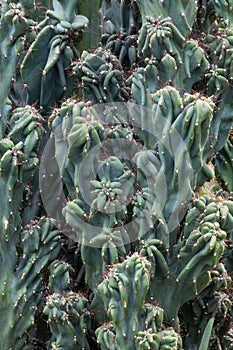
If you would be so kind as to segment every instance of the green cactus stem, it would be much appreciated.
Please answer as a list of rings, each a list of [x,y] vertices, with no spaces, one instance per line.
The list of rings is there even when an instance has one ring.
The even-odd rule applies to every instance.
[[[179,350],[182,347],[181,340],[177,333],[171,328],[162,330],[163,318],[163,310],[157,306],[152,304],[146,304],[145,299],[150,283],[150,265],[146,259],[135,252],[132,256],[126,258],[123,263],[116,265],[109,270],[105,279],[98,287],[98,291],[103,299],[108,316],[111,322],[97,329],[96,334],[102,349],[129,349],[135,348],[144,350],[149,348],[154,349],[163,348],[172,349],[172,346]]]
[[[197,7],[197,1],[195,0],[190,1],[184,0],[180,0],[175,3],[173,1],[165,0],[152,0],[154,1],[146,0],[135,0],[138,5],[141,13],[143,23],[149,18],[165,18],[169,16],[174,19],[174,23],[183,36],[187,37],[190,33],[195,20]]]
[[[80,350],[85,349],[89,350],[90,348],[87,338],[87,332],[91,324],[91,317],[87,299],[83,296],[71,291],[65,294],[61,294],[55,293],[48,296],[46,301],[46,305],[43,312],[48,316],[48,321],[52,336],[49,346],[53,349],[69,350],[74,349]]]
[[[25,17],[25,13],[21,9],[20,5],[10,4],[4,1],[5,2],[1,2],[0,25],[0,43],[1,41],[0,50],[0,87],[1,91],[0,110],[1,121],[0,126],[0,138],[2,139],[7,126],[7,122],[8,114],[11,108],[11,102],[9,98],[9,92],[12,81],[15,77],[16,70],[16,66],[18,61],[18,57],[21,53],[24,47],[25,37],[28,27],[28,22]]]
[[[20,76],[18,79],[18,84],[24,84],[25,90],[22,95],[20,87],[16,83],[14,87],[17,95],[27,104],[36,104],[40,107],[47,108],[54,105],[64,97],[70,94],[73,87],[73,79],[67,74],[67,70],[73,59],[77,59],[78,55],[76,47],[77,43],[81,40],[81,35],[82,31],[88,24],[88,19],[84,16],[76,14],[75,10],[77,6],[77,0],[69,1],[69,5],[60,0],[53,0],[53,10],[47,10],[45,19],[38,34],[35,38],[22,61],[20,68]]]
[[[45,289],[44,281],[46,268],[51,260],[55,259],[60,249],[59,240],[59,232],[54,229],[54,224],[53,220],[42,218],[24,229],[20,236],[18,231],[13,230],[9,227],[8,231],[14,231],[13,234],[18,236],[20,242],[17,246],[5,228],[5,238],[1,233],[1,261],[5,267],[1,273],[0,318],[3,325],[1,335],[0,345],[3,350],[13,349],[20,350],[22,349],[29,350],[30,346],[29,341],[28,332],[33,325],[35,320],[35,315],[38,306],[41,301],[41,294],[43,294]]]

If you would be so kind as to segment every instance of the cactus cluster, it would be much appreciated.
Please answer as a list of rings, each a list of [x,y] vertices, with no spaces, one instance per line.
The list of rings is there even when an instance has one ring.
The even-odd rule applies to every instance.
[[[1,0],[0,5],[0,225],[0,346],[1,350],[57,349],[144,350],[214,350],[231,349],[233,340],[232,284],[233,272],[233,111],[232,99],[233,61],[233,1],[110,0],[96,1],[72,0],[13,1]]]

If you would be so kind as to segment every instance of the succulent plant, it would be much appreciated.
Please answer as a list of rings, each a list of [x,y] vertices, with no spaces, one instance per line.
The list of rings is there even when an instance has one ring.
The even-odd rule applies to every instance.
[[[232,150],[233,108],[232,104],[233,54],[232,1],[107,0],[90,2],[80,0],[2,1],[0,5],[0,212],[0,258],[1,262],[0,319],[2,332],[0,342],[1,350],[58,349],[130,349],[183,350],[232,349],[232,326],[233,217]]]

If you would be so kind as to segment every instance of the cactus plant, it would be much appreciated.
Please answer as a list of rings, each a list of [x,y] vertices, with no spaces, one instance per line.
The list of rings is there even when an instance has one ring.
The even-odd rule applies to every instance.
[[[81,39],[81,33],[88,23],[88,19],[84,16],[80,15],[76,15],[77,0],[70,1],[68,5],[60,1],[53,0],[53,9],[48,9],[44,20],[32,28],[32,31],[38,31],[26,54],[21,63],[19,75],[16,80],[14,88],[16,94],[15,98],[19,98],[27,104],[36,104],[40,107],[47,108],[54,105],[62,98],[69,95],[73,88],[72,79],[66,72],[72,60],[78,57],[76,46]],[[24,87],[23,92],[21,86],[23,85]],[[47,88],[53,86],[54,88]]]
[[[1,125],[0,132],[0,136],[2,140],[6,127],[8,113],[11,108],[11,102],[9,98],[9,92],[12,81],[15,77],[15,73],[16,65],[18,61],[18,56],[23,49],[25,40],[24,35],[27,30],[28,26],[28,22],[24,14],[21,10],[20,5],[9,4],[8,2],[1,2],[0,33],[1,43],[0,51],[1,63],[0,67],[1,77],[0,81],[2,94],[0,105]]]
[[[217,174],[224,187],[230,192],[233,191],[233,186],[231,174],[232,174],[233,156],[232,151],[233,153],[232,137],[232,133],[230,133],[227,141],[224,146],[218,153],[215,159],[216,171]]]
[[[102,348],[107,350],[111,348],[118,349],[130,349],[134,348],[141,349],[148,349],[165,348],[165,343],[168,350],[174,348],[181,349],[181,340],[178,334],[171,328],[162,329],[163,317],[163,310],[155,305],[145,303],[146,294],[149,288],[150,276],[150,263],[143,257],[136,253],[125,259],[123,263],[115,265],[109,272],[104,281],[98,286],[98,290],[104,301],[105,306],[111,322],[97,329],[97,338]]]
[[[40,348],[63,349],[193,349],[230,349],[232,345],[232,273],[233,269],[232,128],[233,123],[232,94],[232,1],[109,0],[86,2],[82,0],[2,1],[0,5],[0,83],[1,90],[0,120],[0,255],[1,263],[0,320],[2,327],[0,343],[3,350]]]
[[[82,296],[72,292],[68,292],[66,295],[62,295],[55,293],[51,295],[47,298],[46,305],[44,309],[44,313],[48,316],[48,320],[52,335],[51,343],[49,345],[51,349],[82,349],[90,349],[88,342],[86,338],[86,333],[90,324],[90,313],[87,308],[88,308],[88,302],[86,298]]]
[[[214,316],[213,330],[211,336],[210,346],[213,346],[218,343],[223,343],[220,335],[227,333],[230,323],[231,317],[232,299],[227,289],[231,283],[231,279],[227,274],[223,264],[219,264],[212,272],[213,278],[209,286],[192,302],[186,303],[181,310],[181,320],[183,316],[186,317],[185,324],[187,335],[184,342],[185,347],[194,349],[198,347],[198,343],[203,337],[203,329],[205,329],[210,319]],[[199,341],[197,341],[198,337]]]
[[[118,58],[121,64],[125,65],[131,68],[136,64],[137,58],[137,47],[136,43],[138,36],[138,32],[141,23],[141,19],[136,2],[126,1],[121,2],[118,0],[113,0],[109,2],[104,0],[102,3],[101,9],[102,27],[102,34],[101,41],[106,48],[111,50]]]

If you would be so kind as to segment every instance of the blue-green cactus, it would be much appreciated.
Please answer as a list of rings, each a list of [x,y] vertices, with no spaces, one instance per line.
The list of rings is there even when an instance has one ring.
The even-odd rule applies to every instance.
[[[181,48],[185,40],[185,38],[179,31],[175,25],[170,17],[158,17],[156,18],[148,18],[146,23],[145,21],[140,29],[140,33],[138,39],[138,49],[140,53],[142,53],[143,57],[149,58],[153,58],[160,61],[165,54],[171,54],[175,59],[177,64],[181,64],[182,61],[181,56]]]
[[[125,1],[113,0],[111,1],[103,1],[101,8],[102,28],[102,32],[101,41],[107,50],[111,50],[118,58],[122,65],[131,68],[136,64],[137,60],[137,47],[136,43],[138,36],[138,31],[140,27],[141,23],[140,13],[136,4],[136,2],[132,2],[129,0]]]
[[[181,196],[179,192],[179,177],[189,148],[191,160],[190,164],[197,174],[203,164],[202,151],[206,142],[213,109],[212,101],[204,98],[200,98],[187,94],[182,99],[175,88],[168,87],[152,95],[153,106],[152,111],[147,120],[147,128],[156,134],[156,128],[163,115],[166,122],[163,127],[164,139],[159,141],[144,132],[143,116],[136,109],[129,113],[118,115],[113,115],[115,120],[113,127],[104,121],[104,111],[102,120],[98,114],[98,110],[82,103],[71,103],[55,111],[52,123],[55,133],[58,127],[58,133],[55,137],[57,158],[59,155],[59,143],[62,139],[67,148],[67,157],[64,161],[62,176],[69,192],[69,197],[73,200],[68,202],[63,212],[68,223],[77,233],[78,240],[82,243],[82,258],[86,266],[86,280],[91,288],[95,290],[107,265],[118,262],[119,257],[127,251],[130,242],[143,238],[146,234],[162,241],[168,249],[177,242],[177,235],[179,235],[178,219],[181,204],[192,194],[193,180],[188,177],[184,180],[180,180],[183,187],[184,181],[188,181],[185,194]],[[124,119],[130,122],[131,117],[136,118],[133,138],[137,135],[138,145],[141,136],[141,145],[158,149],[158,156],[154,150],[138,150],[130,155],[130,147],[124,149],[125,153],[120,156],[123,160],[106,154],[107,160],[93,162],[93,157],[85,161],[96,145],[101,148],[109,139],[113,142],[116,153],[118,138],[121,143],[120,151],[122,152],[126,141],[130,136],[130,132],[123,133],[121,124]],[[171,153],[181,139],[183,144],[178,149],[183,155],[183,161],[180,155]],[[168,188],[168,198],[161,192],[161,185]],[[171,167],[176,167],[176,172],[169,177]],[[203,132],[201,139],[195,139],[195,134]],[[83,192],[83,188],[89,189],[87,198]],[[69,127],[69,115],[74,125]],[[118,249],[123,243],[127,249]],[[179,130],[180,139],[174,137]],[[107,143],[103,149],[106,153],[108,148]],[[158,204],[154,205],[155,199],[159,199]],[[86,243],[98,248],[87,247]],[[110,144],[108,152],[113,152]],[[167,107],[162,105],[166,99]],[[165,182],[163,180],[164,174],[167,174]],[[128,226],[130,214],[132,221]],[[176,233],[169,233],[176,228]],[[156,233],[152,230],[158,226]],[[110,109],[106,109],[111,117]],[[165,133],[172,130],[172,134]],[[123,223],[125,228],[120,228]]]
[[[100,25],[101,23],[99,10],[101,5],[101,1],[99,0],[92,2],[88,2],[84,0],[79,0],[77,8],[78,8],[78,13],[80,13],[86,17],[88,18],[89,22],[88,26],[85,31],[82,40],[78,46],[78,48],[81,52],[84,50],[92,50],[98,47],[99,41],[100,41],[101,31]]]
[[[25,13],[26,17],[31,19],[35,21],[41,21],[44,19],[46,11],[52,6],[52,5],[51,1],[47,0],[42,0],[39,2],[37,2],[33,0],[14,0],[11,2],[20,4],[20,5]]]
[[[173,1],[165,0],[152,0],[154,1],[146,0],[136,0],[140,10],[142,18],[142,22],[143,24],[149,19],[161,17],[159,18],[165,18],[169,16],[173,19],[174,23],[182,35],[186,37],[190,34],[195,21],[197,8],[197,1],[195,0],[190,1],[184,0],[180,0],[175,3]]]
[[[210,319],[214,316],[214,322],[211,331],[211,337],[209,346],[213,347],[220,343],[223,347],[223,340],[221,335],[226,333],[232,321],[232,300],[231,295],[227,294],[229,288],[232,282],[225,269],[223,264],[218,264],[211,272],[212,279],[209,285],[199,294],[195,300],[186,304],[182,307],[180,312],[181,322],[185,317],[186,336],[184,342],[185,348],[198,349],[203,337],[203,331],[207,326]]]
[[[70,65],[72,60],[77,59],[78,55],[76,47],[77,43],[81,40],[81,32],[88,25],[88,20],[85,16],[77,15],[75,11],[78,1],[76,0],[69,1],[69,6],[62,1],[53,0],[53,9],[46,12],[46,16],[40,27],[35,28],[35,31],[39,29],[39,33],[31,44],[26,54],[21,63],[20,70],[20,75],[14,86],[16,96],[22,99],[25,104],[36,104],[40,107],[47,108],[54,105],[64,97],[70,94],[73,87],[73,79],[67,74],[67,70]],[[21,91],[22,83],[24,86],[24,91]]]
[[[50,264],[49,269],[49,277],[48,288],[51,294],[52,293],[58,293],[63,294],[61,293],[69,292],[72,288],[72,280],[71,276],[74,276],[74,270],[71,265],[62,261],[58,260],[55,260]]]
[[[233,25],[233,12],[232,1],[230,0],[225,1],[219,0],[213,0],[211,3],[216,12],[220,17],[224,19],[225,22],[231,29]]]
[[[213,33],[210,31],[203,41],[207,48],[208,57],[211,64],[209,72],[206,73],[207,83],[207,94],[215,97],[217,104],[217,109],[215,110],[210,132],[210,138],[205,151],[206,154],[214,151],[216,152],[222,148],[226,142],[228,137],[228,134],[232,127],[232,102],[230,97],[232,93],[231,81],[232,79],[232,35],[232,30],[221,26],[217,28],[217,33]]]
[[[20,5],[13,4],[9,4],[9,2],[1,2],[0,23],[0,43],[1,41],[0,50],[0,87],[1,91],[0,112],[1,117],[0,130],[0,138],[3,138],[7,123],[8,114],[11,108],[11,102],[9,98],[9,91],[13,80],[14,80],[16,72],[16,66],[18,62],[18,55],[20,55],[23,50],[25,41],[25,35],[27,31],[28,27],[28,22],[23,11],[21,11]]]
[[[216,172],[219,179],[225,188],[229,191],[233,191],[233,180],[232,175],[233,171],[232,166],[233,168],[233,138],[231,133],[226,143],[222,149],[218,152],[216,157],[215,160]]]
[[[74,67],[74,71],[75,75],[79,78],[82,84],[84,91],[84,98],[91,101],[95,104],[98,103],[113,102],[117,102],[124,101],[128,95],[125,84],[121,65],[118,59],[109,51],[99,48],[93,53],[89,53],[85,51],[82,54],[81,59]]]
[[[182,348],[181,340],[178,334],[171,328],[163,329],[163,310],[156,305],[144,303],[150,283],[150,263],[143,257],[136,253],[131,256],[126,258],[123,263],[116,265],[109,270],[104,280],[98,287],[98,291],[103,300],[107,314],[111,322],[100,327],[96,330],[98,342],[103,350],[111,349],[129,349],[136,348],[141,350],[148,349],[165,349],[165,343],[168,350],[174,348],[178,350]]]
[[[10,221],[8,231],[6,228],[6,220],[4,224],[5,228],[1,230],[1,260],[5,267],[1,273],[1,294],[0,298],[1,322],[4,326],[1,333],[1,349],[6,350],[13,348],[17,350],[26,349],[30,348],[28,332],[33,325],[35,320],[35,315],[38,306],[41,301],[41,295],[45,290],[44,280],[46,268],[51,260],[56,258],[60,248],[59,243],[59,232],[54,229],[54,223],[51,219],[41,218],[40,221],[34,223],[27,227],[19,235],[19,229],[13,229]],[[18,238],[12,239],[12,234]]]
[[[226,237],[226,233],[213,224],[207,222],[198,230],[193,230],[187,239],[180,242],[171,250],[170,258],[160,241],[156,246],[153,240],[146,242],[146,247],[142,249],[143,254],[147,256],[148,260],[153,262],[154,266],[154,277],[151,283],[149,294],[156,301],[165,309],[165,319],[172,324],[179,328],[178,314],[179,308],[186,302],[193,299],[197,295],[210,283],[210,275],[209,271],[213,268],[220,258],[224,249],[224,245],[223,241]],[[174,300],[171,305],[170,300]]]
[[[100,16],[96,12],[101,4],[79,0],[28,1],[0,1],[0,84],[2,97],[0,104],[1,123],[0,130],[0,256],[2,263],[0,301],[2,331],[1,346],[2,350],[47,347],[54,349],[139,349],[230,349],[232,345],[232,282],[230,276],[233,270],[232,239],[233,229],[231,132],[233,119],[232,106],[232,43],[232,1],[103,0]],[[52,134],[49,140],[51,154],[42,153],[43,146],[40,142],[51,124]],[[53,220],[40,216],[46,212],[49,216],[58,218],[57,224],[64,234],[62,240]],[[101,17],[101,29],[93,20]],[[101,47],[95,48],[101,31]],[[89,30],[86,16],[91,16]],[[42,180],[38,186],[39,169]],[[39,114],[35,107],[42,107]],[[97,34],[91,38],[93,29]]]
[[[48,316],[48,321],[52,336],[49,345],[51,349],[57,349],[64,350],[75,349],[80,350],[85,349],[89,350],[90,348],[87,338],[87,333],[91,323],[91,318],[87,299],[83,296],[73,292],[69,292],[64,295],[56,293],[49,295],[46,301],[46,305],[43,312]]]

